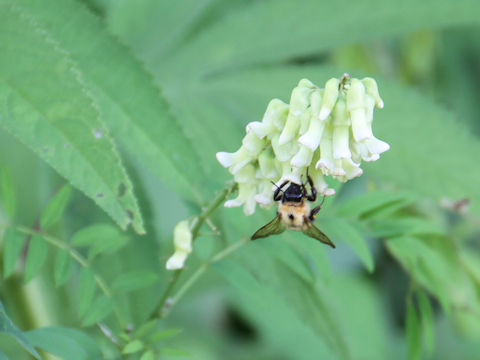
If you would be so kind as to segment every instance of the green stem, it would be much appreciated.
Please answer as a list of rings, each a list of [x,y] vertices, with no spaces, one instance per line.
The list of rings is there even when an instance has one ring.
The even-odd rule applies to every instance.
[[[225,189],[221,190],[208,206],[202,210],[201,214],[195,217],[192,222],[192,242],[196,239],[202,226],[210,216],[226,199],[232,192],[236,191],[237,187],[236,182],[228,185]],[[150,316],[149,319],[161,318],[165,316],[166,310],[170,308],[172,304],[171,294],[185,268],[176,270],[172,276],[169,284]],[[197,277],[204,271],[203,269],[199,275],[196,275],[203,265],[194,273],[193,277]],[[187,283],[191,280],[190,278]]]

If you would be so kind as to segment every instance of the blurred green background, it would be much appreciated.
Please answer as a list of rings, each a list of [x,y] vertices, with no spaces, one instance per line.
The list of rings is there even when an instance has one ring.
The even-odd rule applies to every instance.
[[[480,27],[480,4],[473,0],[414,1],[234,0],[111,0],[57,1],[9,0],[0,2],[0,139],[2,265],[0,327],[0,359],[28,359],[29,344],[36,345],[43,359],[286,359],[480,359],[480,141]],[[333,182],[338,194],[328,199],[316,222],[337,244],[335,251],[299,234],[288,233],[244,245],[218,262],[211,259],[221,250],[248,237],[275,214],[262,208],[248,219],[240,209],[218,209],[211,219],[220,234],[211,237],[205,225],[175,289],[179,300],[165,318],[154,323],[146,338],[139,333],[173,276],[163,266],[172,252],[172,233],[176,222],[199,213],[231,177],[215,160],[216,151],[236,151],[249,121],[260,121],[270,98],[288,101],[290,92],[300,79],[307,78],[320,87],[329,79],[347,72],[353,77],[375,77],[386,108],[375,112],[374,133],[392,147],[379,161],[364,166],[364,175],[343,185]],[[121,354],[136,339],[147,345],[133,354]],[[108,327],[114,334],[108,338],[97,324]],[[14,333],[8,318],[21,330]],[[71,257],[72,250],[86,262]]]

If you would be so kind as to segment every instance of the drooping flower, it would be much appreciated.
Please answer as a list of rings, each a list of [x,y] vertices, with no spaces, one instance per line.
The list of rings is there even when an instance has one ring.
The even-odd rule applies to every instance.
[[[246,215],[253,214],[257,203],[263,207],[273,204],[272,193],[275,187],[271,183],[278,185],[287,180],[296,183],[301,183],[308,171],[319,193],[326,196],[334,195],[335,191],[328,187],[324,177],[329,176],[343,182],[362,175],[361,162],[378,160],[381,154],[389,149],[389,145],[373,136],[372,127],[374,108],[383,108],[384,104],[379,94],[376,81],[372,78],[356,79],[344,74],[340,79],[334,78],[327,81],[324,88],[319,88],[307,79],[302,79],[293,90],[288,105],[277,99],[270,101],[262,120],[249,123],[246,128],[246,135],[239,150],[233,153],[219,152],[217,156],[218,161],[230,171],[238,185],[239,190],[237,198],[225,202],[226,207],[243,206]]]
[[[177,270],[183,268],[185,261],[189,254],[192,250],[192,234],[189,222],[188,220],[182,220],[175,226],[174,231],[174,253],[168,260],[166,264],[166,270]]]

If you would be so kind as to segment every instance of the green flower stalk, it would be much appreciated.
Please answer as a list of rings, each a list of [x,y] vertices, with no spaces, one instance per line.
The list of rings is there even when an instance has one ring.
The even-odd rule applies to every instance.
[[[372,128],[374,108],[383,108],[384,104],[380,96],[376,82],[373,78],[356,79],[344,74],[340,79],[334,78],[328,80],[323,88],[319,88],[307,79],[302,79],[291,93],[290,105],[274,98],[269,104],[261,122],[250,122],[246,128],[246,135],[239,150],[233,153],[219,152],[216,156],[221,165],[228,168],[238,186],[239,190],[237,198],[225,202],[226,207],[242,206],[246,215],[254,214],[257,203],[262,207],[273,205],[272,192],[275,188],[271,183],[278,185],[287,180],[299,184],[308,171],[321,195],[331,196],[336,192],[327,186],[324,176],[330,176],[337,180],[344,182],[362,175],[361,161],[377,161],[381,154],[389,149],[389,144],[374,137]]]

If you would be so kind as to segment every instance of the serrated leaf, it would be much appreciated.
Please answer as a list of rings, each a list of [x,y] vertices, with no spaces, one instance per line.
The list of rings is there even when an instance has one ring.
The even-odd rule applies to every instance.
[[[115,290],[123,292],[127,292],[136,290],[150,286],[157,282],[159,278],[158,274],[154,272],[146,270],[139,270],[123,273],[117,276],[113,282],[112,286]]]
[[[6,214],[11,221],[14,217],[15,213],[16,201],[15,195],[16,195],[15,189],[11,173],[8,167],[4,165],[0,169],[0,202]]]
[[[101,295],[94,300],[89,310],[86,314],[82,321],[82,326],[89,326],[94,324],[102,320],[108,316],[113,310],[114,305],[112,299],[105,296]]]
[[[73,261],[68,251],[62,249],[58,249],[55,257],[54,264],[54,278],[56,287],[63,285],[67,281],[71,274],[73,269]]]
[[[418,301],[420,316],[421,324],[423,332],[423,337],[425,345],[428,356],[431,356],[435,347],[435,332],[434,313],[430,301],[424,291],[418,291]]]
[[[33,356],[37,359],[41,359],[40,355],[37,352],[26,336],[20,331],[10,319],[6,313],[5,309],[2,302],[0,300],[0,331],[7,334],[11,336],[27,351]]]
[[[121,163],[112,140],[104,126],[99,119],[99,113],[94,102],[86,90],[83,76],[70,56],[69,51],[62,46],[31,10],[26,1],[5,1],[0,4],[0,33],[2,37],[0,43],[0,123],[75,186],[91,198],[117,222],[124,230],[131,222],[136,232],[144,233],[141,216],[132,191],[132,185]],[[62,2],[51,4],[56,8]],[[125,190],[119,194],[120,188]]]
[[[34,235],[30,240],[27,251],[24,274],[24,282],[27,283],[35,277],[40,271],[47,257],[48,251],[48,247],[45,241],[42,237],[38,235]]]
[[[47,204],[43,210],[40,219],[40,225],[42,229],[47,229],[56,224],[60,219],[67,205],[70,198],[71,192],[71,188],[67,183],[59,190]]]
[[[77,2],[71,0],[44,4],[27,0],[22,0],[21,3],[63,48],[67,50],[82,72],[89,91],[93,96],[100,109],[102,119],[109,127],[111,132],[134,157],[142,162],[170,187],[183,196],[199,200],[205,184],[209,183],[197,157],[196,151],[170,111],[158,88],[153,85],[153,79],[127,49],[111,36],[101,22],[84,7]]]
[[[93,300],[96,288],[95,280],[93,271],[88,267],[82,267],[79,274],[79,279],[77,299],[78,299],[77,310],[80,317],[84,316],[89,308]]]
[[[141,356],[140,360],[155,360],[155,356],[154,352],[150,350],[151,351],[148,351],[142,354],[142,356]]]
[[[406,334],[408,350],[408,360],[421,360],[421,329],[416,310],[414,306],[410,301],[407,305],[406,324]]]
[[[318,218],[318,227],[324,231],[332,240],[335,243],[337,239],[345,241],[355,252],[358,255],[365,267],[369,272],[373,272],[374,268],[374,261],[370,250],[362,234],[353,223],[339,217]]]
[[[126,354],[132,354],[140,351],[144,349],[144,345],[142,341],[138,340],[134,340],[125,345],[125,346],[122,350],[122,354],[128,355]]]
[[[156,343],[175,336],[181,333],[183,331],[180,329],[167,329],[169,330],[165,330],[159,331],[154,333],[148,337],[148,342],[151,343],[155,344]]]
[[[6,229],[3,239],[3,247],[4,251],[3,258],[3,275],[5,279],[12,274],[15,269],[15,266],[26,239],[24,235],[15,230],[15,229],[11,227]]]
[[[97,344],[85,333],[75,329],[60,327],[45,327],[26,332],[25,335],[31,343],[47,352],[57,356],[62,359],[77,360],[84,360],[101,359],[102,357],[101,352]]]

